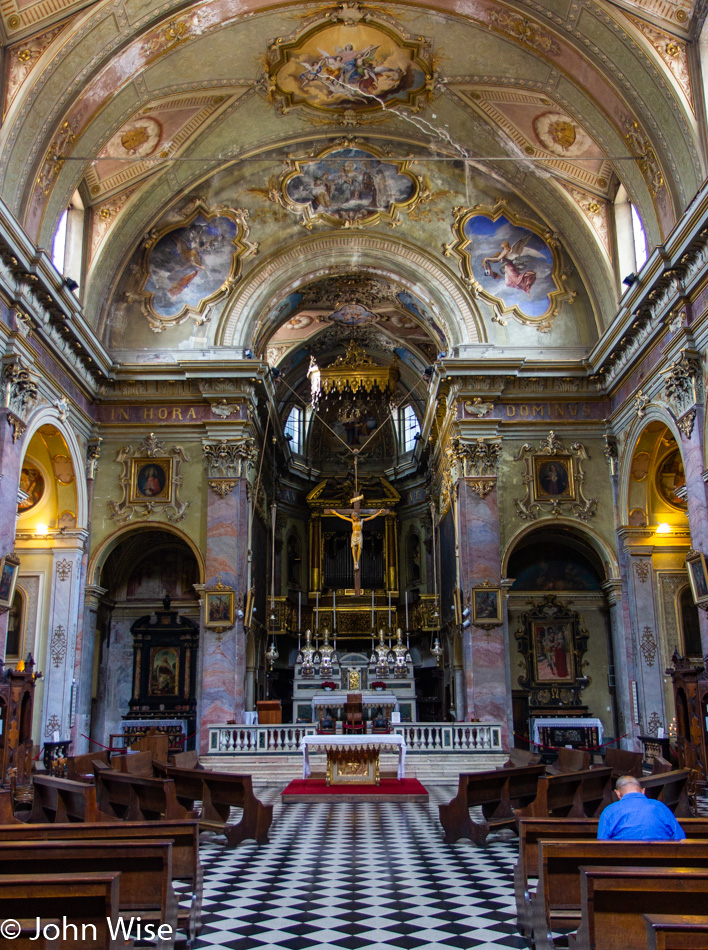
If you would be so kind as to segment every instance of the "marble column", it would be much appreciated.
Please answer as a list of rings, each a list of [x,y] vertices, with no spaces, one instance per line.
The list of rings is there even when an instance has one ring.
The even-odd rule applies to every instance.
[[[702,403],[693,406],[678,422],[681,433],[681,451],[684,467],[686,496],[692,548],[701,552],[708,557],[708,487],[704,479],[705,461],[703,438],[705,422],[705,411]],[[703,657],[708,657],[708,612],[700,609],[699,616]]]
[[[24,435],[27,418],[34,406],[37,398],[37,387],[29,373],[18,360],[6,364],[2,377],[2,403],[0,407],[0,510],[0,557],[14,552],[17,516],[18,492],[24,447]],[[0,613],[0,657],[4,658],[7,628],[7,611]]]
[[[508,748],[511,739],[512,719],[508,631],[506,624],[492,627],[475,626],[473,622],[469,629],[463,629],[463,663],[466,719],[501,722],[503,745]],[[459,540],[460,576],[470,588],[478,587],[486,581],[495,587],[500,587],[501,552],[496,479],[461,478],[456,482],[457,495],[456,512]]]
[[[209,472],[207,510],[206,572],[205,587],[210,588],[219,583],[232,588],[245,602],[247,582],[249,509],[247,467],[253,451],[251,439],[233,438],[204,443],[204,452]],[[246,644],[242,617],[237,614],[234,626],[217,630],[202,625],[200,649],[200,694],[198,698],[198,714],[200,726],[199,747],[204,754],[208,748],[208,726],[214,724],[222,724],[230,720],[243,722],[245,705]]]
[[[73,715],[72,700],[76,687],[74,676],[75,664],[77,620],[79,611],[81,567],[85,536],[59,541],[55,539],[51,585],[51,595],[48,619],[47,653],[43,661],[45,684],[41,737],[50,741],[55,732],[63,739],[70,738]]]

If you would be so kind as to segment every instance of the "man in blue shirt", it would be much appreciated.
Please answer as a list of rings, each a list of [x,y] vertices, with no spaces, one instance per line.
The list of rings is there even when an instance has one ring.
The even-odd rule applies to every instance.
[[[597,838],[603,840],[683,840],[686,836],[673,814],[666,805],[656,800],[646,798],[643,790],[638,780],[632,776],[624,775],[617,780],[615,791],[620,800],[606,807],[600,816]]]

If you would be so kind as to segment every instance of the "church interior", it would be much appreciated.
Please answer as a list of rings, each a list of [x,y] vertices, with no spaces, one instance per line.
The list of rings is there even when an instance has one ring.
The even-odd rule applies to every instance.
[[[596,950],[708,947],[708,482],[705,357],[708,341],[708,10],[706,0],[319,0],[300,4],[267,0],[2,0],[0,17],[0,863],[0,922],[7,947],[258,948]],[[595,841],[599,817],[624,773],[673,812],[689,840],[684,846]],[[94,929],[76,942],[56,920]],[[111,928],[140,914],[146,933]]]

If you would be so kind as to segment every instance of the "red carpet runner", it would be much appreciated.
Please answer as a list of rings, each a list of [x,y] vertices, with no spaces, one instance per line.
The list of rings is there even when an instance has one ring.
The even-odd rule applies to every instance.
[[[428,802],[428,793],[424,786],[415,778],[395,779],[382,778],[378,786],[371,784],[342,784],[327,786],[325,779],[309,779],[292,780],[282,793],[283,802],[314,802],[325,799],[351,801],[380,801],[384,800],[399,801]]]

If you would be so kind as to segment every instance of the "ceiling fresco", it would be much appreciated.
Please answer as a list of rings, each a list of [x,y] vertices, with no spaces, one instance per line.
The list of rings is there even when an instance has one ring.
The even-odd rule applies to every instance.
[[[528,15],[498,0],[472,0],[464,14],[432,4],[313,3],[280,7],[262,0],[208,0],[189,6],[146,0],[138,14],[115,14],[109,2],[87,5],[0,0],[7,46],[0,192],[34,238],[49,247],[59,215],[78,186],[90,219],[85,313],[112,349],[136,353],[214,345],[238,310],[238,332],[229,345],[253,346],[280,360],[307,345],[335,344],[346,330],[374,334],[382,347],[401,339],[422,363],[465,340],[452,326],[481,328],[466,340],[518,346],[589,347],[616,306],[619,283],[613,269],[612,200],[621,182],[642,215],[651,245],[665,237],[704,175],[686,45],[693,7],[687,0],[569,4],[547,0]],[[371,262],[341,283],[348,255],[342,236],[359,234]],[[317,236],[320,273],[340,275],[337,293],[313,275],[309,236]],[[444,273],[457,313],[442,306],[438,275]],[[198,202],[204,221],[183,223]],[[256,293],[259,273],[279,275]],[[238,234],[228,234],[228,221],[238,221]],[[219,213],[227,231],[210,224]],[[243,245],[232,257],[231,242]]]

